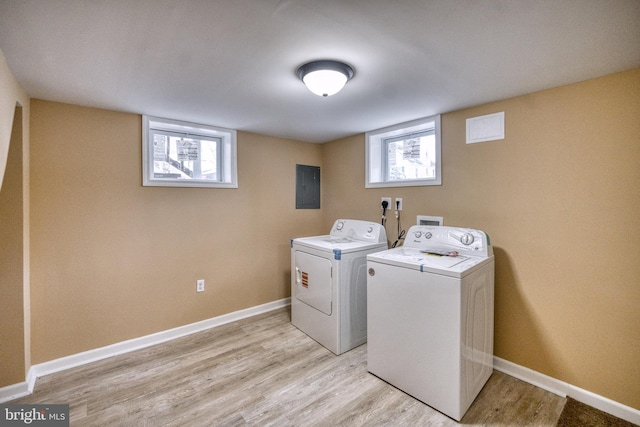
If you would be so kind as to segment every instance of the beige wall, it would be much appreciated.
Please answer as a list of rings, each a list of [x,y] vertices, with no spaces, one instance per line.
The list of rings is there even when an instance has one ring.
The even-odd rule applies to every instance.
[[[7,65],[2,50],[0,52],[0,293],[0,387],[11,385],[25,380],[26,368],[30,365],[29,330],[29,238],[28,156],[29,140],[29,101],[27,95],[15,80]]]
[[[42,101],[32,99],[32,182],[32,305],[33,363],[38,363],[289,297],[290,239],[296,236],[321,233],[321,210],[295,210],[295,163],[321,165],[321,146],[238,132],[239,189],[141,187],[141,116]],[[206,279],[206,292],[195,293],[196,279]]]
[[[24,250],[22,228],[23,212],[22,145],[22,114],[21,109],[17,109],[14,119],[14,123],[3,183],[0,190],[0,256],[0,359],[2,366],[0,370],[0,387],[17,383],[24,381],[25,375],[24,350],[24,309],[23,304]]]
[[[442,115],[443,186],[431,187],[364,189],[364,135],[352,137],[324,145],[326,201],[324,212],[325,228],[336,217],[355,217],[378,221],[380,197],[403,197],[402,225],[407,230],[419,214],[444,216],[445,225],[475,227],[490,234],[496,257],[495,355],[640,410],[640,185],[640,68],[631,71]],[[505,111],[506,135],[505,140],[465,145],[465,119],[504,110]],[[396,222],[392,215],[387,224],[390,241],[395,238]]]

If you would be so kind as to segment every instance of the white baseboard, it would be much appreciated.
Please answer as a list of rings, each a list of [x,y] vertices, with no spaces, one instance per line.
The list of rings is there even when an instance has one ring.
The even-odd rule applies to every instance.
[[[0,403],[15,399],[32,393],[37,379],[39,377],[111,357],[151,346],[215,327],[285,307],[290,305],[290,297],[280,300],[237,311],[213,318],[130,340],[49,361],[35,365],[30,368],[25,382],[7,387],[0,388]]]
[[[494,356],[494,368],[501,372],[563,397],[570,397],[578,401],[622,419],[635,424],[640,425],[640,410],[621,404],[612,400],[564,382],[532,370]]]
[[[583,403],[627,421],[640,426],[640,411],[607,398],[577,387],[569,385],[569,389],[568,396]]]
[[[530,369],[513,363],[495,356],[494,357],[494,368],[499,371],[511,376],[548,391],[565,398],[568,394],[568,384]]]
[[[31,394],[30,390],[28,388],[28,382],[20,382],[22,383],[15,384],[8,386],[0,388],[0,403],[2,403],[17,399]]]

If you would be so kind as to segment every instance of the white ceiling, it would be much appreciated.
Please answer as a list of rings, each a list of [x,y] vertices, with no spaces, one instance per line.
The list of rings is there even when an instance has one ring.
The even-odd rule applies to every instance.
[[[75,104],[177,119],[311,142],[324,142],[398,123],[596,77],[640,66],[640,0],[145,0],[0,0],[0,47],[14,76],[31,97]],[[299,65],[317,59],[337,59],[353,65],[356,75],[341,92],[325,99],[310,93],[294,73]]]

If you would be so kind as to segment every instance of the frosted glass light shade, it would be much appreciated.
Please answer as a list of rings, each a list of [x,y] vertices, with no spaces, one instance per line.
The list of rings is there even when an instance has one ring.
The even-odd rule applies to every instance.
[[[349,66],[343,63],[335,61],[324,60],[308,63],[298,68],[297,73],[299,77],[311,92],[319,96],[327,97],[333,95],[341,90],[348,80],[352,78],[354,74],[353,69]]]
[[[332,70],[317,70],[319,71],[314,71],[304,76],[303,81],[309,90],[313,93],[320,96],[324,96],[324,97],[333,95],[342,89],[347,81],[347,76],[346,76],[340,72]]]

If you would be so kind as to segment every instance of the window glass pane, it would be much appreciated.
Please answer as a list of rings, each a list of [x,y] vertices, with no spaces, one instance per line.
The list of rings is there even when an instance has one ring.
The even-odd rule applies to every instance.
[[[435,132],[426,132],[426,133],[414,135],[407,135],[392,139],[386,140],[387,150],[387,181],[426,179],[433,179],[436,175],[436,143]]]
[[[208,180],[219,181],[218,149],[220,141],[216,139],[195,138],[184,136],[177,136],[166,133],[153,133],[153,177],[157,179],[164,179]]]

